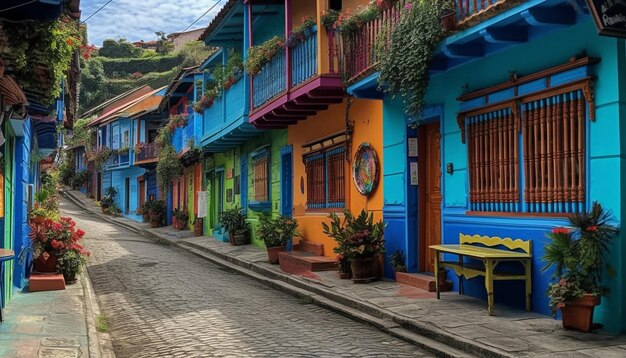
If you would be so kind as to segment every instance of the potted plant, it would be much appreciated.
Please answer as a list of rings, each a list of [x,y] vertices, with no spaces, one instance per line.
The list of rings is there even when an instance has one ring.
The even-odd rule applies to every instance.
[[[186,228],[189,217],[189,215],[186,209],[174,209],[173,215],[176,220],[177,226],[174,227],[178,229],[180,230],[184,230]]]
[[[198,218],[197,215],[194,219],[194,235],[195,237],[199,237],[203,235],[203,218]]]
[[[294,237],[302,237],[297,231],[298,224],[297,220],[286,216],[280,216],[274,219],[272,219],[268,214],[260,217],[260,224],[257,230],[258,235],[263,241],[267,249],[269,262],[276,265],[279,261],[278,256],[279,252],[284,251],[288,241]]]
[[[59,270],[63,275],[66,283],[71,284],[76,282],[76,276],[82,272],[83,267],[86,262],[90,252],[83,251],[81,246],[81,248],[75,248],[69,249],[59,256],[58,261]]]
[[[101,204],[102,212],[105,213],[107,212],[106,208],[113,207],[115,203],[115,198],[118,192],[117,191],[114,187],[110,187],[106,190],[105,194],[100,203]]]
[[[377,271],[376,257],[380,254],[384,252],[384,240],[383,236],[386,225],[381,219],[379,222],[374,223],[373,213],[368,213],[363,209],[357,218],[347,208],[344,212],[344,219],[343,223],[335,213],[330,213],[331,226],[329,227],[326,223],[322,223],[324,233],[335,240],[343,254],[341,254],[349,259],[352,275],[352,280],[356,283],[361,283],[370,282],[378,278]]]
[[[145,201],[142,206],[142,214],[144,222],[149,222],[150,220],[150,211],[155,201],[156,200],[150,199],[146,201]]]
[[[249,243],[248,239],[249,227],[245,215],[241,214],[241,209],[236,207],[228,210],[222,213],[220,221],[229,233],[230,242],[233,246],[244,245]]]
[[[45,220],[48,215],[48,211],[42,207],[37,203],[35,203],[34,207],[29,213],[29,221],[34,224],[37,225],[42,224]]]
[[[405,259],[404,252],[401,250],[396,250],[393,255],[390,256],[391,261],[393,270],[394,270],[394,273],[403,272],[407,272],[407,268],[405,263]]]
[[[156,228],[160,226],[163,220],[164,215],[166,210],[164,202],[161,200],[155,200],[151,205],[149,212],[150,220],[152,228]]]
[[[594,202],[590,212],[577,214],[570,217],[570,228],[555,228],[547,235],[551,241],[545,246],[545,253],[542,259],[545,264],[542,271],[555,267],[554,277],[555,281],[548,287],[548,294],[553,312],[560,309],[562,314],[564,327],[588,332],[592,329],[594,308],[600,304],[600,297],[606,293],[606,288],[601,286],[601,275],[604,268],[611,270],[610,266],[605,262],[605,256],[608,252],[608,243],[618,234],[618,229],[609,223],[612,213],[604,211],[599,202]]]

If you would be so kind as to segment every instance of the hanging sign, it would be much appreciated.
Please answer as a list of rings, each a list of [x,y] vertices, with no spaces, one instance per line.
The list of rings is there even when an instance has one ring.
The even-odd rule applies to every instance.
[[[418,155],[418,143],[417,138],[408,138],[408,157],[417,157]]]
[[[418,184],[418,163],[416,162],[410,162],[410,185],[415,186],[419,185]]]
[[[198,212],[197,214],[198,218],[202,218],[206,217],[207,213],[207,192],[205,191],[199,191],[198,193],[197,191],[198,201]]]
[[[596,24],[599,34],[605,36],[626,38],[626,2],[622,0],[587,0],[587,4]]]

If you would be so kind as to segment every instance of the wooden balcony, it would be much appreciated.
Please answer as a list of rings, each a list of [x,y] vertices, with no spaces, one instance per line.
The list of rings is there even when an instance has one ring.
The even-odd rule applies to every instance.
[[[339,68],[335,64],[339,62],[333,32],[320,34],[328,39],[328,47],[326,51],[320,51],[317,27],[313,27],[310,32],[302,42],[290,48],[285,49],[284,54],[275,56],[261,71],[252,77],[252,110],[250,116],[250,121],[256,128],[282,128],[295,123],[328,108],[330,104],[342,102],[344,94],[343,83],[339,73]],[[321,74],[318,66],[319,56],[328,54],[328,70]]]
[[[153,164],[157,164],[159,153],[159,149],[154,141],[153,143],[145,143],[143,147],[140,152],[135,152],[135,159],[134,164],[138,166]]]
[[[383,11],[377,19],[366,23],[354,33],[340,35],[341,69],[348,86],[355,83],[377,71],[378,60],[375,48],[379,33],[388,25],[390,32],[394,29],[404,8],[405,0],[399,0],[391,7]],[[466,29],[483,21],[514,6],[522,4],[526,0],[455,0],[456,6],[456,30]],[[444,47],[444,56],[455,59],[461,57],[476,56],[478,49],[471,53],[468,51],[461,53],[454,48],[448,53]],[[518,42],[521,37],[512,30],[509,42]],[[448,64],[437,63],[433,71],[439,71],[448,67]],[[441,59],[439,55],[435,60]],[[346,46],[349,42],[352,46]]]

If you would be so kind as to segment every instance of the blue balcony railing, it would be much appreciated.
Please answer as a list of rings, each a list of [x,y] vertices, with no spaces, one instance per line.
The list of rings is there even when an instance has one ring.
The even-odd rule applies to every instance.
[[[227,127],[235,121],[241,119],[244,113],[245,103],[244,85],[243,76],[239,76],[235,82],[230,88],[223,90],[220,96],[216,97],[213,105],[206,109],[204,113],[204,129],[203,136],[210,136],[215,134]]]
[[[130,164],[130,150],[126,150],[125,152],[112,154],[107,160],[105,164],[107,168],[114,168],[124,166],[126,166]]]
[[[257,74],[253,76],[253,89],[254,107],[256,108],[264,104],[274,97],[286,90],[286,58],[284,53],[279,53],[273,57],[271,61],[264,66]]]
[[[292,81],[292,86],[295,86],[313,77],[317,74],[317,65],[318,63],[317,58],[318,54],[317,35],[317,26],[314,26],[304,41],[293,47],[290,50]]]

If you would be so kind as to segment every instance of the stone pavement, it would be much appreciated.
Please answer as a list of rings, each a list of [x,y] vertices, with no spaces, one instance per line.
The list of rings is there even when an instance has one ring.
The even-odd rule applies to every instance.
[[[5,309],[5,321],[0,326],[0,357],[23,357],[27,358],[36,357],[64,358],[77,357],[101,357],[100,347],[93,319],[88,279],[82,274],[77,283],[67,286],[66,290],[60,291],[38,292],[16,291],[15,295]]]
[[[383,281],[362,285],[353,284],[350,280],[340,280],[336,272],[322,272],[308,273],[300,276],[283,273],[279,267],[268,263],[265,250],[251,245],[234,247],[209,237],[188,237],[193,234],[188,232],[187,238],[180,238],[180,233],[170,227],[145,230],[160,240],[186,249],[215,263],[225,265],[256,278],[269,285],[299,295],[307,296],[316,303],[369,322],[394,335],[394,328],[389,328],[390,322],[419,334],[419,338],[395,334],[407,340],[413,339],[435,351],[440,347],[428,347],[434,341],[480,356],[506,357],[511,356],[556,357],[626,357],[626,336],[616,336],[594,333],[587,334],[563,329],[560,321],[538,314],[496,306],[496,316],[487,316],[485,302],[468,296],[461,296],[454,292],[443,293],[442,300],[436,300],[434,294],[409,286],[389,281]],[[387,322],[382,324],[377,323],[381,319]],[[438,353],[446,355],[445,350]]]
[[[86,233],[84,243],[92,253],[88,265],[88,270],[103,313],[107,316],[113,345],[117,357],[398,357],[424,357],[433,355],[424,350],[379,331],[375,328],[355,321],[263,285],[228,268],[210,263],[182,249],[157,243],[109,222],[105,222],[64,200],[60,203],[63,214],[71,216]]]

